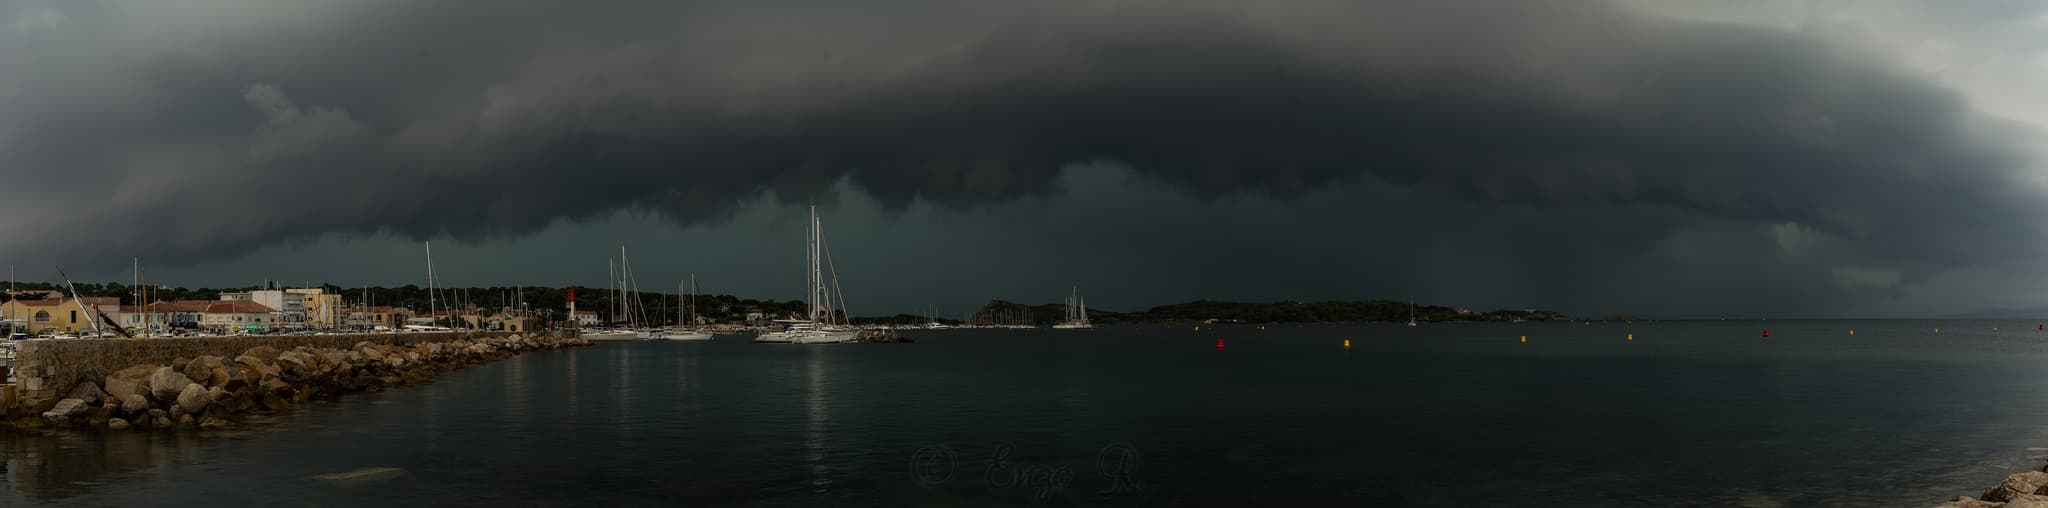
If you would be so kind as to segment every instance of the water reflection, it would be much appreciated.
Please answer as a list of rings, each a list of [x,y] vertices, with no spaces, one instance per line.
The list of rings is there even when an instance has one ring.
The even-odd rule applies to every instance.
[[[0,475],[17,495],[29,501],[52,501],[88,494],[110,481],[150,479],[153,475],[142,472],[161,466],[172,465],[197,458],[201,437],[187,433],[156,434],[143,432],[101,435],[84,433],[54,432],[46,434],[20,434],[0,432]]]
[[[827,457],[827,428],[829,421],[825,390],[826,379],[823,366],[825,350],[820,347],[809,347],[807,351],[806,371],[807,381],[805,386],[806,416],[805,439],[808,453],[807,458],[813,477],[812,481],[813,491],[820,493],[828,491],[833,480]]]
[[[522,433],[531,431],[532,419],[528,416],[529,392],[531,388],[527,379],[527,365],[536,360],[532,357],[522,356],[507,364],[502,383],[503,403],[506,410],[503,417],[512,421],[503,423],[509,423]]]

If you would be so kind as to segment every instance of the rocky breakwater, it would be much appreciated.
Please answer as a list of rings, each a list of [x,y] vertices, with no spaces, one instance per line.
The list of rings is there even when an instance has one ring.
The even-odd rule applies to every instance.
[[[364,341],[344,349],[299,346],[285,351],[268,346],[253,347],[231,358],[211,355],[177,360],[167,365],[133,365],[97,379],[81,379],[70,387],[63,397],[5,423],[20,430],[46,427],[88,427],[119,431],[134,428],[166,429],[189,428],[212,430],[233,427],[236,414],[276,412],[313,399],[431,382],[440,373],[475,366],[523,352],[590,344],[581,338],[518,335],[411,344],[378,344]]]
[[[2048,508],[2048,471],[2048,466],[2030,471],[2010,475],[2000,483],[1984,493],[1978,498],[1964,496],[1938,506],[1942,508]]]

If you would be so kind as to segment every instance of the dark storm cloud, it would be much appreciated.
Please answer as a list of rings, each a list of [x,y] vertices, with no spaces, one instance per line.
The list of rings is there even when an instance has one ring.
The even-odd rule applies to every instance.
[[[0,166],[13,192],[0,251],[17,260],[124,258],[137,249],[176,259],[203,259],[330,231],[474,237],[525,233],[560,218],[591,218],[622,208],[651,208],[683,221],[716,220],[764,189],[791,203],[823,198],[840,177],[892,205],[919,199],[960,207],[1051,191],[1062,164],[1111,160],[1204,197],[1250,192],[1283,198],[1367,177],[1461,202],[1498,207],[1653,205],[1704,221],[1791,225],[1857,246],[1837,251],[1843,263],[1906,271],[2006,262],[2041,253],[2036,243],[2000,240],[2035,232],[2041,194],[2024,172],[2030,133],[1983,118],[1959,97],[1861,52],[1791,33],[1749,27],[1659,20],[1585,2],[782,2],[605,4],[602,9],[556,2],[466,2],[22,4],[0,39]]]

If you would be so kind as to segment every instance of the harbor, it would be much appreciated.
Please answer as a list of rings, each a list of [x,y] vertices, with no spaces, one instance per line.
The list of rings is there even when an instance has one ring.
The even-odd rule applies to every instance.
[[[253,501],[319,496],[324,504],[353,506],[559,504],[634,505],[692,504],[743,495],[758,503],[796,505],[1159,506],[1532,504],[1586,506],[1928,506],[1985,490],[2039,463],[2038,417],[2048,405],[2029,393],[2043,384],[2032,365],[2048,357],[2048,348],[2014,346],[2013,330],[2033,330],[2034,322],[1774,321],[1771,339],[1756,337],[1754,322],[1488,322],[1406,327],[1404,321],[1370,324],[1101,325],[1089,332],[1050,329],[900,330],[915,347],[762,345],[740,338],[693,342],[629,341],[528,352],[441,374],[431,383],[296,402],[290,411],[243,413],[229,430],[0,431],[0,457],[10,476],[0,506],[200,506],[216,491]],[[1011,472],[1046,472],[1071,470],[1066,481],[1012,479]]]

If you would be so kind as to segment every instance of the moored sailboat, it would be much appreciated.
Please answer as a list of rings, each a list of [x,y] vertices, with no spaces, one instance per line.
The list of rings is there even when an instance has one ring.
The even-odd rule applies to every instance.
[[[754,342],[813,344],[854,342],[858,336],[858,331],[842,323],[839,318],[840,311],[834,308],[834,292],[830,290],[836,288],[836,269],[834,274],[835,286],[828,287],[824,280],[824,270],[830,262],[825,250],[821,224],[814,205],[811,212],[807,242],[808,257],[807,290],[808,314],[801,319],[779,320],[775,321],[785,327],[781,330],[765,332],[756,336]],[[843,307],[843,295],[839,303]]]
[[[659,331],[652,338],[659,340],[682,341],[696,341],[711,340],[713,336],[709,332],[698,329],[695,322],[695,278],[692,274],[687,293],[679,280],[678,297],[678,326]]]
[[[1078,293],[1077,286],[1065,303],[1065,316],[1061,322],[1054,325],[1054,329],[1086,329],[1093,328],[1087,317],[1084,301]]]

